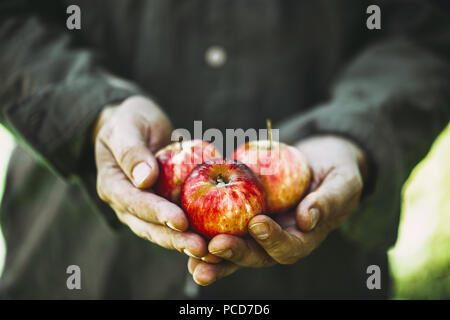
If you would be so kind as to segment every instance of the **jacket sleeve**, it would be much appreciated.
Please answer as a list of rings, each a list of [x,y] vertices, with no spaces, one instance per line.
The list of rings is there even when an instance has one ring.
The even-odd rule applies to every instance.
[[[394,14],[391,21],[384,19],[382,26],[387,29],[378,40],[367,47],[346,67],[333,88],[330,101],[280,124],[280,135],[283,140],[292,143],[309,135],[331,133],[347,137],[357,142],[369,155],[371,172],[368,183],[365,188],[360,206],[340,229],[344,234],[364,247],[387,249],[395,242],[398,226],[402,187],[414,166],[424,157],[435,139],[448,123],[450,118],[450,38],[449,17],[431,6],[408,2]],[[385,16],[390,14],[381,5],[381,10]]]
[[[90,138],[91,129],[102,108],[109,103],[117,102],[140,92],[135,85],[114,76],[101,67],[101,60],[92,50],[79,46],[73,35],[77,32],[66,29],[65,20],[53,20],[49,17],[43,18],[40,12],[47,14],[56,8],[65,17],[65,8],[60,8],[55,2],[51,2],[52,7],[46,8],[46,3],[35,4],[39,12],[33,9],[30,1],[13,0],[0,2],[0,120],[15,136],[20,141],[47,165],[65,178],[74,177],[89,185],[90,192],[95,192],[95,168],[93,150]]]

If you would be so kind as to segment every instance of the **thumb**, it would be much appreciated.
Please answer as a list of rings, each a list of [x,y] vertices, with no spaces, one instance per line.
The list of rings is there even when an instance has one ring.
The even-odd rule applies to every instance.
[[[314,191],[309,194],[301,201],[296,210],[297,225],[301,231],[308,232],[314,229],[320,221],[327,221],[327,223],[338,224],[343,222],[348,214],[357,207],[362,189],[362,179],[356,170],[342,169],[335,168],[327,175],[319,187]]]
[[[123,124],[115,127],[109,134],[103,134],[100,132],[99,137],[102,142],[106,145],[113,155],[117,163],[125,174],[134,185],[141,189],[145,189],[151,187],[157,180],[159,173],[158,164],[154,156],[149,149],[146,141],[148,141],[147,137],[142,134],[138,128],[132,125],[127,125]]]

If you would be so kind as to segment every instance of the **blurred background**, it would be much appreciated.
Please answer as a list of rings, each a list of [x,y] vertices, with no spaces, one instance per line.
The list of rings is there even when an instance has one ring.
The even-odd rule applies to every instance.
[[[391,299],[450,299],[450,125],[449,124],[434,143],[428,155],[412,172],[403,189],[403,206],[399,231],[399,235],[396,245],[390,250],[389,255],[392,276],[394,280],[394,291]],[[3,194],[6,169],[9,157],[14,145],[13,139],[5,129],[0,124],[0,198]],[[3,268],[4,258],[6,251],[3,237],[0,231],[0,275]]]

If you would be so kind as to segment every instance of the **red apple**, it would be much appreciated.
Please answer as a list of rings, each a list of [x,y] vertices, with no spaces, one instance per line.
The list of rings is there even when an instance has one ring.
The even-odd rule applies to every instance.
[[[309,186],[311,176],[309,167],[305,158],[298,149],[285,144],[268,140],[261,140],[259,141],[252,141],[239,147],[235,152],[233,158],[246,164],[258,177],[264,188],[266,196],[266,213],[271,214],[288,210],[295,206],[299,201]]]
[[[182,184],[192,170],[198,165],[208,160],[222,157],[215,147],[207,142],[200,140],[193,140],[189,141],[182,141],[170,144],[157,152],[156,157],[159,164],[160,173],[154,189],[156,193],[175,203],[180,203],[180,193]]]
[[[246,235],[247,231],[247,225],[250,219],[256,215],[263,213],[265,208],[265,198],[263,188],[254,173],[246,166],[240,162],[229,160],[215,159],[204,163],[196,167],[185,181],[182,187],[181,196],[182,206],[189,218],[192,228],[196,231],[210,238],[218,234]]]

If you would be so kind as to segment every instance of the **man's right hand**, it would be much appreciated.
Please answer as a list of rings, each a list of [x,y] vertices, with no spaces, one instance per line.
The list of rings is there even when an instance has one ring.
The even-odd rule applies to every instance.
[[[117,106],[107,107],[103,110],[94,129],[95,151],[97,170],[97,191],[100,198],[112,207],[120,221],[126,225],[137,235],[165,248],[178,250],[192,257],[200,258],[208,255],[207,245],[204,239],[197,234],[187,231],[189,223],[187,218],[182,209],[176,205],[153,193],[150,188],[156,182],[159,173],[158,164],[153,153],[170,142],[172,127],[166,115],[149,99],[139,96],[135,96],[127,99]]]

